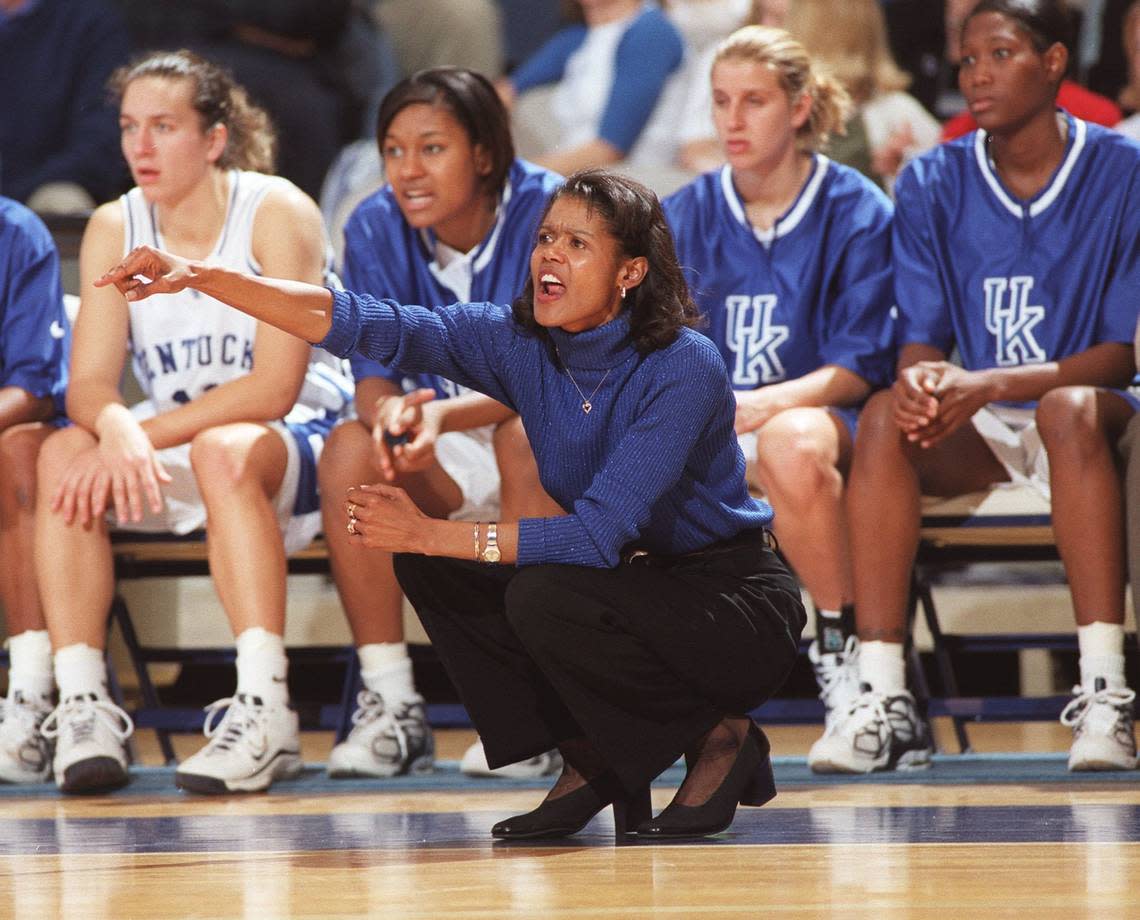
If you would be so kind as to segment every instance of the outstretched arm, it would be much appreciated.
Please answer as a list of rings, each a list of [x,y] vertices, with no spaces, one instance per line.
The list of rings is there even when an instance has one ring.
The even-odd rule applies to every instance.
[[[137,301],[152,295],[174,293],[189,288],[197,290],[257,319],[310,342],[320,342],[330,332],[332,316],[332,293],[325,288],[300,282],[259,277],[198,261],[188,260],[148,246],[142,246],[134,249],[118,264],[94,282],[97,287],[114,285],[128,301]]]

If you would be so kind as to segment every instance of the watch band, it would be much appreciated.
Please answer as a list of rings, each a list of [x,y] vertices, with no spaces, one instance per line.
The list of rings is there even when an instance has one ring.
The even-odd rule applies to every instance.
[[[491,522],[487,524],[486,533],[486,541],[482,550],[481,556],[481,560],[486,563],[498,563],[501,559],[501,552],[498,546],[497,539],[497,522]]]

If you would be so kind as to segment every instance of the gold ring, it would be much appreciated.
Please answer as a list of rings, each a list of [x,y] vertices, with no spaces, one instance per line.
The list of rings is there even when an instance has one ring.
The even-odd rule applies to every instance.
[[[358,506],[354,503],[350,502],[347,509],[348,515],[350,519],[355,520],[356,518],[356,513]]]
[[[350,518],[347,524],[347,530],[350,535],[355,535],[358,533],[355,526],[357,521],[355,517],[350,517]]]

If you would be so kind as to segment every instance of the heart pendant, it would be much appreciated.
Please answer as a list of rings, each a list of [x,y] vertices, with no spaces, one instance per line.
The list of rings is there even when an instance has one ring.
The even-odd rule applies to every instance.
[[[582,403],[582,408],[585,414],[589,414],[592,408],[591,402],[587,401]]]

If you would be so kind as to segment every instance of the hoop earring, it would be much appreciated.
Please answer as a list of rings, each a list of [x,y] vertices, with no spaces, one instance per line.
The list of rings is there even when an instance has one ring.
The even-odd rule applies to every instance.
[[[620,296],[622,300],[626,299],[627,290],[625,286],[620,286]]]

